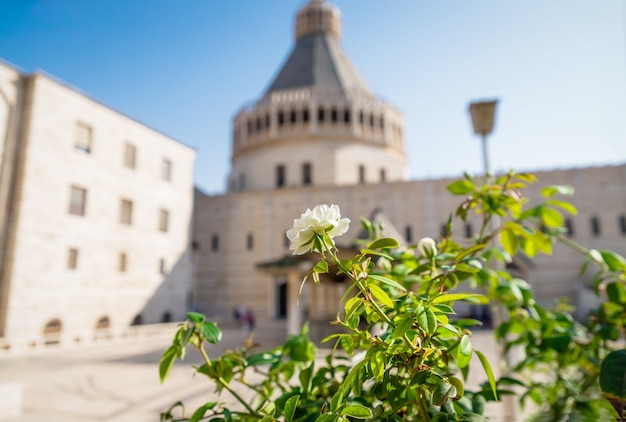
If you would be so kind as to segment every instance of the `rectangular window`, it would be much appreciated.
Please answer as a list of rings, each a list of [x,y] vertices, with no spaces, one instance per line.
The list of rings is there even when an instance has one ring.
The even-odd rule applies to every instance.
[[[219,238],[217,234],[213,234],[211,238],[211,249],[213,252],[217,252],[219,249]]]
[[[167,232],[168,231],[169,219],[169,213],[167,210],[161,209],[159,212],[159,230],[163,232]]]
[[[87,193],[86,189],[74,186],[71,187],[70,195],[69,214],[83,216],[86,214],[86,197]]]
[[[596,237],[601,235],[601,227],[599,218],[597,216],[593,216],[591,219],[591,223],[592,233]]]
[[[167,159],[163,159],[162,164],[161,172],[161,176],[162,180],[167,181],[171,181],[172,179],[172,169],[173,165],[171,161]]]
[[[365,166],[363,165],[359,165],[358,170],[358,179],[361,184],[365,183]]]
[[[351,114],[350,109],[346,108],[344,111],[344,122],[346,123],[350,123],[351,119]]]
[[[573,236],[574,234],[574,230],[573,223],[572,219],[568,218],[566,220],[565,218],[564,226],[566,231],[566,235],[569,236]]]
[[[118,257],[118,271],[121,272],[126,272],[127,270],[127,257],[126,253],[120,253]]]
[[[124,166],[131,169],[135,169],[136,167],[136,147],[133,145],[129,143],[125,143],[124,147],[124,151],[123,162]]]
[[[75,149],[87,153],[92,153],[92,128],[88,125],[84,123],[80,122],[77,123],[76,132]]]
[[[308,163],[303,163],[302,168],[302,181],[303,185],[308,186],[312,184],[312,167],[311,163],[306,162]]]
[[[284,187],[286,184],[286,169],[284,165],[277,165],[276,168],[276,186],[279,187]]]
[[[334,123],[338,121],[338,113],[337,109],[333,108],[331,110],[331,121]]]
[[[625,215],[621,215],[619,218],[619,224],[620,230],[622,235],[626,235],[626,217]]]
[[[68,253],[67,269],[77,269],[78,265],[78,250],[75,248],[69,248]]]
[[[132,219],[133,205],[132,201],[126,199],[122,199],[120,203],[120,224],[127,225],[132,225]]]
[[[166,266],[165,259],[161,258],[159,261],[159,273],[162,275],[166,274]]]
[[[304,108],[302,116],[304,124],[309,122],[309,110],[308,108]]]
[[[380,182],[386,182],[386,170],[384,169],[380,169]]]
[[[406,226],[405,229],[405,239],[408,243],[412,243],[413,241],[412,227],[410,226]]]
[[[281,127],[284,125],[285,118],[284,113],[283,111],[279,111],[278,116],[278,126]]]
[[[250,232],[247,236],[246,241],[246,246],[247,250],[252,250],[254,246],[254,239],[252,234]]]
[[[468,239],[473,237],[473,228],[471,223],[466,223],[465,226],[465,237],[468,238]]]

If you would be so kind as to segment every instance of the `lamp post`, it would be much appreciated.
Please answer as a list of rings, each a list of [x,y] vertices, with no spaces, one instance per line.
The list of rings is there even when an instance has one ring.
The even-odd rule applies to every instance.
[[[487,137],[493,130],[497,100],[492,100],[488,101],[470,102],[469,111],[471,116],[474,133],[481,136],[484,169],[485,177],[488,178],[491,171],[487,148]]]
[[[469,108],[469,112],[471,116],[473,129],[475,134],[481,137],[482,150],[485,178],[487,184],[492,175],[489,160],[487,145],[487,137],[493,130],[496,107],[498,100],[493,100],[479,101],[470,103]],[[507,420],[518,420],[518,410],[513,396],[504,396],[502,399],[506,414]],[[499,346],[499,351],[500,357],[504,363],[504,369],[506,376],[511,368],[510,358],[505,351],[503,341]],[[494,327],[497,326],[505,320],[503,307],[496,305],[493,310]],[[491,229],[496,231],[500,223],[498,216],[493,216],[490,222]],[[499,264],[495,261],[496,270]]]

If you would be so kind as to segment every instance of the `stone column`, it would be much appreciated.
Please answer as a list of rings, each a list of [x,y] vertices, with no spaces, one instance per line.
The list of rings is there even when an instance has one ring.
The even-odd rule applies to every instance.
[[[287,334],[290,335],[290,334],[294,335],[299,333],[302,325],[302,307],[298,305],[298,300],[300,276],[298,269],[293,269],[288,273],[287,280]]]

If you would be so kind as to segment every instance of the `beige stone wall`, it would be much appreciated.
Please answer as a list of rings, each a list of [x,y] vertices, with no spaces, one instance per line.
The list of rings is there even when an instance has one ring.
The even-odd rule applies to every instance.
[[[276,296],[274,279],[256,270],[256,263],[271,261],[290,254],[285,239],[285,232],[305,209],[323,203],[340,205],[343,215],[352,219],[350,230],[338,243],[346,243],[357,235],[360,229],[359,217],[371,215],[376,208],[381,208],[394,224],[400,233],[406,233],[406,228],[410,226],[414,243],[423,236],[440,237],[441,226],[445,223],[449,214],[464,199],[447,193],[446,187],[453,179],[432,180],[332,187],[316,187],[237,193],[220,196],[199,196],[196,205],[195,228],[194,235],[200,246],[195,255],[197,270],[198,305],[202,310],[219,315],[228,315],[235,304],[240,303],[252,307],[264,318],[274,318]],[[540,185],[529,190],[529,194],[535,201],[540,198],[539,187],[549,184],[571,184],[576,186],[577,192],[573,200],[581,212],[574,220],[574,240],[589,247],[613,249],[626,255],[626,236],[618,226],[619,215],[626,215],[626,165],[621,166],[539,172]],[[561,247],[557,247],[552,257],[537,257],[529,261],[532,268],[528,277],[542,303],[549,304],[563,295],[576,304],[582,296],[578,271],[582,262],[581,257]],[[589,221],[591,215],[600,216],[603,229],[602,235],[593,237]],[[455,224],[454,236],[462,242],[465,235],[465,227],[460,221]],[[217,251],[211,250],[211,236],[219,236],[219,247]],[[250,233],[254,237],[253,249],[247,249],[247,237]],[[473,229],[478,230],[478,219],[473,220]]]
[[[274,189],[276,185],[276,169],[280,164],[286,167],[286,187],[303,187],[302,174],[303,163],[310,163],[312,167],[312,185],[319,186],[353,185],[359,183],[359,166],[364,166],[365,182],[379,182],[381,177],[380,172],[384,169],[386,181],[406,180],[405,157],[396,152],[379,145],[365,145],[351,141],[338,139],[330,140],[311,139],[296,139],[266,148],[255,150],[240,156],[232,165],[230,180],[240,184],[243,176],[245,187],[239,186],[236,190],[261,190]]]
[[[191,280],[191,258],[188,252],[193,189],[193,150],[105,106],[46,76],[36,75],[27,136],[25,161],[11,277],[11,292],[8,308],[6,337],[17,347],[42,341],[41,333],[45,324],[52,319],[62,320],[64,341],[87,341],[93,337],[96,323],[101,317],[108,317],[112,328],[128,326],[139,313],[144,322],[160,322],[164,312],[170,312],[173,319],[183,318],[188,307],[193,288]],[[87,189],[86,213],[84,217],[68,213],[71,185]],[[86,153],[75,148],[78,122],[92,127],[92,152]],[[133,202],[132,225],[120,225],[120,202],[123,198]],[[137,149],[136,169],[126,168],[123,161],[124,145],[131,142]],[[171,181],[161,180],[161,166],[164,158],[172,162]],[[168,231],[159,231],[159,212],[162,208],[169,212]],[[77,269],[68,269],[69,248],[78,249]],[[127,272],[119,272],[119,256],[123,252],[127,257]],[[165,274],[160,273],[160,259],[165,261]]]

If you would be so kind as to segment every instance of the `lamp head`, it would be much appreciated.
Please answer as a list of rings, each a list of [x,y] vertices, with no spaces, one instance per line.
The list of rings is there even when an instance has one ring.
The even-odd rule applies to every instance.
[[[492,132],[494,123],[495,111],[497,100],[492,100],[490,101],[483,101],[470,103],[469,110],[472,120],[473,128],[475,134],[480,135],[484,137]]]

